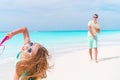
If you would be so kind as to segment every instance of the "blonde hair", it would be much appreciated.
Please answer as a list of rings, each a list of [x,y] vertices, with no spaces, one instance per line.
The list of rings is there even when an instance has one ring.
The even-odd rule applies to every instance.
[[[19,77],[21,77],[24,72],[25,74],[25,76],[21,79],[24,80],[30,80],[28,79],[32,77],[34,80],[38,78],[39,76],[42,80],[42,78],[46,78],[47,77],[46,72],[49,67],[48,60],[49,56],[48,52],[46,48],[40,45],[39,46],[39,47],[36,54],[25,60],[23,60],[19,61],[16,65],[16,72]]]

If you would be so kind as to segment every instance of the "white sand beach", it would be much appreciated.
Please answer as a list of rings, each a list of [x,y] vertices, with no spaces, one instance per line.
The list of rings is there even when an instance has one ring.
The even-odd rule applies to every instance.
[[[93,62],[95,61],[90,61],[89,58],[88,50],[87,49],[81,50],[79,50],[79,47],[74,48],[73,50],[71,49],[67,49],[63,51],[61,50],[62,53],[66,53],[63,55],[61,55],[55,58],[54,63],[55,63],[54,68],[49,71],[48,73],[48,77],[45,79],[43,80],[120,80],[120,46],[116,45],[117,46],[100,46],[99,48],[98,63]],[[10,60],[12,61],[7,61],[3,63],[0,63],[0,80],[13,80],[14,66],[14,60]]]

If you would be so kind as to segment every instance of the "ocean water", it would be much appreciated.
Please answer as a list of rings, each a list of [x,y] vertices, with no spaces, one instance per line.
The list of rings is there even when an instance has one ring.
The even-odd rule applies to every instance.
[[[57,56],[61,54],[66,54],[64,53],[62,53],[63,52],[62,51],[67,50],[77,49],[81,50],[82,49],[86,49],[88,47],[87,42],[87,34],[88,34],[87,30],[82,30],[78,31],[42,31],[30,32],[30,37],[32,42],[37,42],[41,44],[47,48],[51,55],[55,55]],[[22,34],[19,34],[13,37],[13,38],[9,40],[4,43],[5,47],[5,50],[1,56],[0,54],[0,60],[8,59],[11,58],[15,57],[17,53],[20,49],[24,43],[24,39]],[[120,30],[104,30],[97,36],[99,36],[98,41],[99,39],[99,45],[102,46],[103,46],[120,45]],[[5,36],[6,32],[0,32],[0,39],[1,41],[4,36]],[[60,51],[61,51],[61,53],[59,53]]]

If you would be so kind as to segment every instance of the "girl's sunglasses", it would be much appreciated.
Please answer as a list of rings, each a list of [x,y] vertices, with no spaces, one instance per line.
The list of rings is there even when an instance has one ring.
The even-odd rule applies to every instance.
[[[29,45],[30,46],[27,51],[29,52],[27,53],[31,53],[32,51],[33,42],[30,42]]]

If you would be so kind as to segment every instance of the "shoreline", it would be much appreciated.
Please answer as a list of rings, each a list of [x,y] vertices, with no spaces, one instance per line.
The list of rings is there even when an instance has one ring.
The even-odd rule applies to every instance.
[[[88,49],[88,44],[87,43],[83,43],[81,44],[81,43],[75,44],[75,45],[68,45],[68,46],[59,46],[59,47],[54,47],[52,46],[52,47],[47,47],[50,54],[50,55],[53,55],[53,56],[59,56],[59,55],[69,54],[69,51],[77,50],[78,51],[79,50],[79,51],[82,51]],[[113,43],[109,42],[107,43],[98,42],[98,50],[99,50],[99,48],[101,48],[101,47],[118,46],[120,45],[120,42],[113,42]],[[9,57],[9,56],[7,57],[5,52],[5,55],[0,55],[0,57],[2,57],[0,60],[0,62],[4,63],[3,62],[9,61],[11,59],[11,60],[15,60],[16,57],[16,54]],[[64,53],[67,52],[67,53]],[[0,63],[0,64],[2,64]],[[14,52],[15,53],[15,52]],[[3,56],[3,57],[2,56]],[[5,57],[4,57],[5,56]]]

